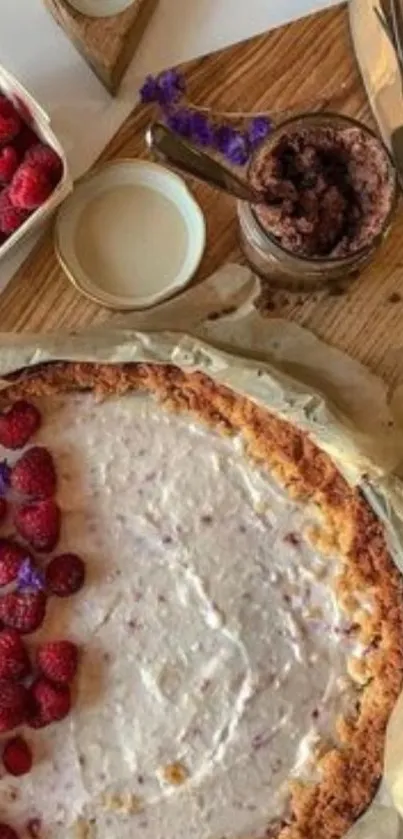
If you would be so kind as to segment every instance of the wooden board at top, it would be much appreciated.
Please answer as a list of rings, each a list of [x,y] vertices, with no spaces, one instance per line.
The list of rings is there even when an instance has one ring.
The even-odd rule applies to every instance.
[[[184,69],[191,99],[219,110],[267,110],[277,112],[293,107],[296,111],[323,106],[355,116],[373,125],[364,90],[360,80],[352,50],[346,8],[340,7],[328,10],[186,65]],[[293,295],[280,291],[269,297],[267,315],[284,317],[308,328],[325,340],[366,364],[392,384],[403,381],[402,352],[397,350],[403,343],[403,214],[400,214],[390,236],[373,263],[344,295],[333,296],[323,293]],[[0,297],[0,330],[48,332],[59,329],[75,329],[103,323],[112,325],[115,314],[83,298],[69,282],[58,265],[53,249],[52,236],[48,233]],[[192,188],[205,213],[207,224],[207,248],[195,281],[201,281],[227,261],[243,261],[239,245],[235,205],[230,198],[205,186],[192,184]],[[139,107],[129,117],[102,156],[104,160],[116,157],[145,156],[144,133],[152,115],[152,109]]]
[[[119,14],[106,18],[93,18],[83,15],[70,6],[67,0],[45,0],[45,4],[58,23],[63,29],[98,77],[111,93],[115,93],[140,41],[158,0],[134,0],[133,4]]]

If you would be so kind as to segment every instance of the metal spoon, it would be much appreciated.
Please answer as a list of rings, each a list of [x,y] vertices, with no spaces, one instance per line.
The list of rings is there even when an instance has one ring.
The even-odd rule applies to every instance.
[[[197,149],[194,145],[184,140],[162,123],[153,123],[147,130],[145,137],[148,148],[158,160],[164,163],[169,167],[181,173],[195,178],[213,187],[253,204],[264,203],[264,196],[257,190],[253,189],[248,183],[221,164],[208,154]]]

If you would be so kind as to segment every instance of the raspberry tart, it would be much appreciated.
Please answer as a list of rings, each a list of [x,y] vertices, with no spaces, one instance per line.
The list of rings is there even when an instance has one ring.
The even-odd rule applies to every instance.
[[[371,803],[381,776],[386,725],[402,686],[403,583],[387,551],[383,528],[359,491],[349,486],[331,461],[303,432],[201,374],[161,365],[105,365],[60,363],[29,371],[2,392],[0,488],[8,508],[0,530],[0,733],[2,753],[0,839],[106,839],[262,836],[280,839],[340,839]]]

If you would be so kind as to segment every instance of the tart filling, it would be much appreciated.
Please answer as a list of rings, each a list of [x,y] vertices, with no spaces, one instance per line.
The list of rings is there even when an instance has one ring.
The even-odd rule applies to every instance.
[[[169,367],[135,366],[53,365],[9,391],[9,396],[33,395],[45,421],[37,439],[51,449],[58,469],[63,528],[58,551],[76,551],[86,559],[89,572],[86,587],[71,600],[50,602],[46,622],[33,641],[66,636],[83,648],[73,714],[61,723],[31,734],[35,753],[42,755],[30,774],[17,781],[1,777],[0,789],[9,820],[18,827],[33,818],[40,819],[45,837],[132,837],[134,830],[147,836],[201,837],[263,833],[267,828],[286,837],[340,837],[369,803],[380,776],[385,726],[402,683],[400,578],[388,557],[380,525],[358,493],[347,486],[328,458],[300,432],[198,374],[187,375]],[[149,395],[133,393],[138,389],[154,392],[173,407],[195,411],[196,419],[163,411]],[[99,402],[92,393],[76,392],[95,385],[110,397]]]

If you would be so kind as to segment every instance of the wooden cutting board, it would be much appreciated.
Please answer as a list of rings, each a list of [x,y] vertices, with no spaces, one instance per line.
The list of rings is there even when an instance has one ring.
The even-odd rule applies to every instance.
[[[185,69],[192,101],[209,104],[216,109],[272,110],[316,108],[321,105],[372,122],[364,91],[357,70],[351,46],[346,8],[342,5],[187,65]],[[293,296],[282,291],[268,297],[267,314],[292,319],[366,364],[393,384],[400,380],[403,367],[398,349],[403,343],[403,214],[374,262],[346,293],[331,297],[326,293]],[[0,298],[0,329],[20,331],[50,331],[60,328],[76,328],[113,321],[116,315],[83,298],[70,284],[61,271],[54,255],[51,235],[47,234]],[[208,230],[208,245],[196,280],[202,280],[226,261],[241,261],[234,204],[228,197],[215,193],[207,187],[197,186],[194,190],[206,214]],[[151,111],[140,107],[132,114],[103,155],[103,159],[145,155],[143,136]]]
[[[58,23],[63,29],[98,77],[111,93],[116,93],[124,74],[157,4],[157,0],[133,0],[132,5],[119,14],[108,18],[91,18],[76,11],[67,0],[45,0],[45,4]]]

